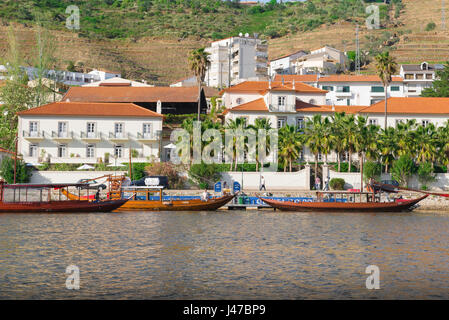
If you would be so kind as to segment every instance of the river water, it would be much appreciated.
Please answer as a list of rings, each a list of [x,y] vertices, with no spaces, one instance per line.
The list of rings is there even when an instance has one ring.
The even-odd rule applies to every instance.
[[[56,215],[44,214],[0,215],[0,299],[275,299],[440,299],[449,299],[449,214],[437,213],[370,214],[364,213],[286,213],[266,211],[168,212],[152,213],[144,212],[97,214],[74,214]],[[366,268],[370,265],[377,265],[380,271],[380,290],[366,289]],[[80,290],[66,289],[66,268],[74,264],[80,269]]]

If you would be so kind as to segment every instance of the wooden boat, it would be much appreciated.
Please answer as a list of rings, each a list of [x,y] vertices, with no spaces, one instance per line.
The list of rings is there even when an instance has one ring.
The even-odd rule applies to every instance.
[[[204,201],[200,199],[180,200],[171,200],[167,201],[163,200],[162,188],[158,187],[140,187],[132,186],[130,187],[122,187],[121,192],[121,198],[131,198],[124,205],[117,209],[117,211],[211,211],[216,210],[231,201],[236,195],[225,195],[221,197],[207,199],[209,201]],[[67,190],[62,192],[67,195],[68,198],[74,200],[78,199],[78,195],[70,194]],[[158,200],[151,200],[150,198],[154,193],[158,194]]]
[[[99,212],[109,212],[118,208],[127,202],[127,199],[122,199],[99,201],[67,199],[62,196],[62,190],[68,191],[69,188],[74,188],[80,190],[86,185],[82,184],[43,184],[39,185],[27,184],[12,184],[10,185],[0,182],[0,213],[76,213]],[[58,196],[55,197],[54,192],[58,192]]]
[[[428,193],[419,198],[410,200],[400,199],[389,202],[384,202],[376,201],[375,195],[370,192],[360,192],[356,193],[348,192],[317,192],[317,198],[315,202],[299,202],[283,201],[261,198],[260,199],[272,207],[284,211],[295,211],[299,212],[304,211],[324,211],[328,212],[343,211],[372,212],[392,212],[411,211],[419,202],[428,197]],[[363,199],[366,195],[366,201],[362,201]],[[342,197],[339,200],[336,196]]]

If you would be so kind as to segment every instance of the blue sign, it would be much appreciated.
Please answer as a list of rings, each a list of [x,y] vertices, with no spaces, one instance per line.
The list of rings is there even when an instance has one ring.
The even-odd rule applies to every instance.
[[[241,189],[240,183],[236,181],[233,183],[233,192],[236,193],[240,191]]]
[[[222,192],[222,185],[220,181],[218,182],[214,185],[214,192],[218,193]]]

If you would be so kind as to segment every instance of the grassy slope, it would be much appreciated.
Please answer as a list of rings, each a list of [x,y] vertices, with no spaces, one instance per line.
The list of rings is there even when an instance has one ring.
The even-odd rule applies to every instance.
[[[144,32],[145,24],[139,19],[120,19],[115,14],[127,16],[113,8],[107,13],[98,11],[95,15],[104,15],[103,19],[117,19],[128,31],[136,25],[141,26],[134,31],[140,36],[133,35],[125,39],[100,39],[86,38],[62,29],[54,31],[57,45],[56,56],[60,59],[60,68],[65,68],[69,60],[76,62],[81,61],[87,66],[96,67],[122,72],[128,77],[136,79],[145,79],[158,84],[167,84],[189,74],[187,59],[188,52],[194,48],[207,45],[209,40],[202,38],[200,34],[183,38],[180,34],[186,30],[195,33],[198,28],[206,33],[219,32],[226,34],[231,31],[235,34],[239,32],[254,32],[265,30],[267,26],[277,24],[275,28],[280,29],[292,22],[307,19],[296,15],[290,16],[291,12],[282,17],[275,11],[266,12],[255,15],[235,15],[235,9],[226,9],[226,15],[222,12],[208,14],[193,16],[187,12],[192,9],[183,9],[184,13],[170,11],[171,23],[164,25],[160,24],[166,20],[155,17],[152,32]],[[400,62],[413,62],[425,59],[431,62],[438,62],[449,56],[449,39],[446,32],[439,31],[441,22],[440,0],[403,0],[406,6],[399,20],[398,26],[391,28],[392,31],[409,30],[413,32],[403,35],[398,45],[397,55]],[[314,49],[325,44],[331,45],[343,50],[353,50],[355,45],[354,21],[344,21],[334,24],[324,25],[312,31],[291,33],[285,36],[269,40],[269,58],[274,58],[299,49]],[[31,62],[34,37],[34,29],[20,24],[13,24],[27,55],[27,60]],[[4,18],[0,25],[0,58],[6,51],[6,39],[7,23]],[[438,25],[435,32],[421,34],[426,24],[432,20]],[[370,33],[381,33],[383,30],[368,30],[361,28],[360,35],[362,46],[366,40],[364,36]],[[442,46],[436,49],[444,53],[440,58],[431,50],[433,45]],[[184,25],[188,24],[189,28],[174,29],[169,25]],[[87,30],[91,30],[97,20],[93,19],[90,26]],[[170,13],[161,11],[161,17]],[[413,47],[417,46],[425,46],[420,50]],[[152,33],[159,34],[156,38]],[[134,9],[128,8],[131,13]],[[204,21],[208,21],[206,26]]]

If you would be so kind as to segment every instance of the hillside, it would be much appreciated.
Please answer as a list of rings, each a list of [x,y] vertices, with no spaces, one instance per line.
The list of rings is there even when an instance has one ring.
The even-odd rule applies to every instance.
[[[42,21],[55,37],[56,49],[55,54],[59,62],[59,68],[65,69],[70,61],[81,62],[88,67],[96,67],[120,72],[125,76],[136,80],[145,79],[155,84],[165,85],[189,74],[187,59],[188,52],[194,48],[205,46],[214,39],[245,32],[256,32],[269,41],[269,55],[271,59],[298,49],[310,50],[328,44],[343,50],[353,50],[355,46],[355,23],[362,25],[360,32],[361,47],[374,42],[366,39],[366,35],[374,35],[382,40],[385,36],[385,30],[367,30],[364,26],[364,8],[360,0],[311,0],[303,2],[251,7],[235,5],[232,1],[202,0],[179,0],[175,1],[159,0],[125,0],[121,1],[103,0],[76,1],[48,0],[30,0],[12,1],[0,2],[0,61],[7,48],[6,34],[10,24],[16,32],[27,59],[30,63],[34,51],[35,33],[33,26],[37,20]],[[413,62],[424,59],[434,62],[445,60],[449,51],[448,33],[440,30],[441,0],[401,0],[405,7],[397,14],[395,8],[397,1],[388,7],[381,4],[381,22],[396,38],[394,48],[400,62]],[[81,29],[75,33],[65,29],[65,7],[71,3],[80,6]],[[425,25],[432,20],[437,24],[433,32],[424,32]]]

